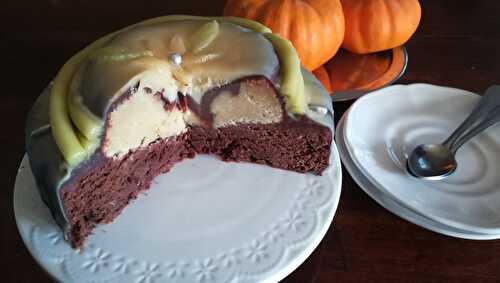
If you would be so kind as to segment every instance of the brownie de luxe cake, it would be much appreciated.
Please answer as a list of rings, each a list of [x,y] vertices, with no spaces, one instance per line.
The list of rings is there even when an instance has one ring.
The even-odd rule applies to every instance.
[[[253,21],[228,17],[212,18],[188,16],[166,16],[145,21],[101,38],[71,58],[61,69],[54,80],[38,99],[29,115],[26,130],[26,143],[30,164],[41,196],[72,247],[79,249],[97,224],[108,223],[118,216],[125,206],[150,186],[154,177],[168,171],[179,161],[200,154],[213,154],[226,161],[250,162],[303,173],[321,174],[328,164],[333,133],[333,111],[330,97],[316,79],[301,67],[297,54],[289,42],[272,33],[268,28]]]

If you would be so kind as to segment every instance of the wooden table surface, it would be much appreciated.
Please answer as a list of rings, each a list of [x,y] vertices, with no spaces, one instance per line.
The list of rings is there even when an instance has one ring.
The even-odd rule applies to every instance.
[[[74,53],[103,34],[147,18],[168,14],[220,15],[224,0],[208,1],[185,0],[171,1],[81,0],[77,1],[63,0],[2,0],[0,7],[0,79],[1,85],[0,116],[4,129],[0,134],[3,162],[0,178],[0,265],[2,282],[50,282],[49,278],[32,258],[20,239],[15,223],[12,206],[13,186],[18,166],[24,153],[23,130],[26,114],[35,99],[65,61]],[[353,181],[345,170],[342,195],[333,226],[314,253],[284,281],[289,282],[432,281],[437,282],[460,281],[500,282],[500,241],[474,241],[457,239],[433,233],[401,219],[387,211],[371,200]],[[410,60],[408,69],[400,83],[422,82],[450,86],[480,92],[493,84],[500,84],[500,1],[494,0],[468,1],[422,0],[422,20],[418,31],[407,45]],[[337,119],[350,106],[350,102],[335,104]]]

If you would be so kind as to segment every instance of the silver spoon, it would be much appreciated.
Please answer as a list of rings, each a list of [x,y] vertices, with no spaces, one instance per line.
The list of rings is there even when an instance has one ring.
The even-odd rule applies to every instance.
[[[490,86],[482,97],[473,111],[451,135],[450,137],[441,144],[423,144],[416,147],[411,153],[407,161],[407,168],[409,173],[414,176],[419,178],[431,180],[439,180],[445,178],[454,172],[457,167],[457,163],[455,159],[455,155],[457,151],[462,145],[481,132],[496,123],[500,121],[500,86]]]

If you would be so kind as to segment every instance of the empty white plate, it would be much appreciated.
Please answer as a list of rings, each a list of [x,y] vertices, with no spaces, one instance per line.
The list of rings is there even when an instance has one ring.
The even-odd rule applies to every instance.
[[[494,126],[464,145],[457,153],[458,169],[451,177],[440,181],[427,181],[414,178],[407,173],[405,164],[408,154],[420,143],[438,143],[444,140],[465,118],[471,111],[479,99],[478,95],[462,90],[425,84],[403,85],[388,87],[365,96],[353,104],[345,121],[345,143],[354,163],[376,186],[402,205],[428,218],[448,226],[476,233],[500,235],[500,145],[500,125]]]
[[[356,167],[347,150],[344,139],[344,120],[348,113],[348,111],[337,125],[336,134],[336,144],[343,164],[349,172],[354,181],[374,200],[383,207],[398,216],[410,222],[429,230],[446,235],[459,238],[477,240],[484,240],[499,239],[500,235],[476,233],[448,226],[432,220],[405,207],[393,199],[382,190],[381,190],[374,184]]]

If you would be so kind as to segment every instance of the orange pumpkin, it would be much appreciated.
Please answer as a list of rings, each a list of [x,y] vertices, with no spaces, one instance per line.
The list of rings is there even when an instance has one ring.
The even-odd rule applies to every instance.
[[[331,94],[332,90],[331,84],[330,81],[330,76],[324,66],[320,66],[320,67],[313,71],[313,73],[318,80],[320,81],[327,91]]]
[[[311,71],[317,68],[334,56],[341,44],[344,36],[344,18],[342,8],[339,0],[229,0],[226,4],[224,10],[224,15],[241,17],[251,19],[259,22],[267,26],[275,33],[291,41],[296,49],[299,56],[304,67]]]
[[[421,8],[418,0],[341,0],[342,5],[345,17],[345,35],[342,47],[352,52],[362,54],[380,51],[393,48],[404,44],[412,35],[417,29],[421,16]]]

